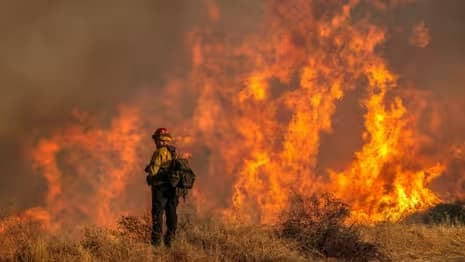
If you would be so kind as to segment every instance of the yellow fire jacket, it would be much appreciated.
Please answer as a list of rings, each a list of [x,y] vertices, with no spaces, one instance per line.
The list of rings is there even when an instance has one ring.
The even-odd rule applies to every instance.
[[[168,168],[171,162],[173,156],[171,154],[169,150],[165,147],[161,147],[156,150],[155,151],[152,156],[149,166],[149,175],[152,176],[156,176],[161,168]]]

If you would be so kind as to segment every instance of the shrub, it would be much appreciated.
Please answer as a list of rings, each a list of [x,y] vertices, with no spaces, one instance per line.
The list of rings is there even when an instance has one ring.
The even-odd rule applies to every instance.
[[[465,207],[458,203],[452,204],[454,203],[443,203],[437,205],[426,211],[423,217],[423,222],[427,224],[444,224],[461,225],[465,225]]]
[[[283,213],[278,229],[278,234],[282,237],[297,241],[300,251],[310,257],[316,255],[337,258],[341,260],[352,261],[385,261],[390,260],[375,245],[362,241],[359,232],[352,227],[345,226],[344,223],[350,213],[350,209],[346,204],[326,193],[309,197],[304,197],[300,195],[296,195],[291,198],[289,209]]]
[[[43,231],[39,223],[18,218],[18,217],[13,216],[11,217],[7,217],[0,219],[0,260],[11,260],[14,255],[24,249],[26,244],[30,242],[37,241],[39,237],[43,232]]]
[[[151,218],[148,213],[142,216],[123,216],[118,220],[117,225],[117,231],[122,237],[131,239],[137,241],[146,243],[150,243],[151,229]]]

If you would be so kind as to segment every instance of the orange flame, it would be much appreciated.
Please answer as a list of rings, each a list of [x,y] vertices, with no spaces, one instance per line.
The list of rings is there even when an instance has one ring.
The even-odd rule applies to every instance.
[[[384,30],[363,20],[354,23],[351,16],[351,10],[359,5],[361,1],[350,1],[335,11],[323,4],[295,1],[291,3],[272,1],[265,20],[266,28],[261,35],[247,38],[236,46],[225,45],[206,36],[194,42],[202,44],[203,64],[194,63],[194,75],[203,82],[198,85],[201,90],[208,90],[216,95],[201,97],[201,104],[210,105],[215,111],[202,112],[198,119],[210,122],[207,132],[220,133],[229,140],[236,140],[241,142],[223,153],[231,163],[228,169],[237,176],[232,201],[232,209],[227,214],[247,220],[259,219],[262,223],[273,223],[285,206],[290,192],[310,194],[316,191],[330,190],[354,207],[354,219],[370,222],[400,219],[405,215],[438,202],[439,198],[427,188],[428,184],[444,170],[444,166],[438,163],[426,163],[410,167],[418,148],[413,128],[415,119],[410,119],[400,97],[396,97],[389,103],[386,97],[391,88],[396,86],[396,78],[387,67],[385,61],[374,49],[384,42]],[[321,132],[331,132],[331,118],[336,109],[336,102],[343,98],[345,92],[364,85],[368,89],[368,97],[364,102],[367,112],[365,119],[366,132],[364,136],[366,143],[347,170],[339,173],[330,171],[330,183],[325,183],[316,171],[317,160]],[[235,69],[234,59],[239,56],[247,62],[242,63],[243,69],[235,68],[238,72],[232,76],[219,73],[231,67]],[[228,108],[218,106],[219,98],[227,100]],[[222,147],[224,141],[213,141],[212,147]],[[319,8],[328,14],[319,16],[314,12]],[[197,54],[199,46],[194,44],[193,54]],[[222,86],[221,90],[210,90],[214,86]],[[220,119],[227,114],[228,120]],[[277,91],[273,85],[282,87]]]
[[[33,153],[34,168],[44,175],[48,183],[49,188],[46,200],[45,210],[53,215],[51,224],[59,227],[63,217],[69,220],[69,213],[80,214],[80,216],[72,216],[79,221],[67,221],[67,223],[81,223],[88,220],[101,225],[112,223],[119,212],[125,211],[118,208],[117,202],[120,201],[120,195],[124,192],[128,174],[133,172],[136,162],[136,147],[140,140],[141,134],[138,133],[138,127],[139,117],[137,109],[124,107],[120,111],[120,115],[113,119],[108,130],[99,130],[87,129],[81,125],[73,125],[57,133],[50,138],[41,140]],[[64,157],[65,161],[59,162],[60,157]],[[29,211],[31,213],[35,213],[34,209]]]
[[[429,167],[419,166],[409,167],[409,161],[414,161],[415,155],[418,149],[418,144],[412,129],[413,123],[409,123],[406,117],[406,110],[398,96],[390,105],[390,109],[386,109],[386,95],[389,87],[396,83],[393,75],[383,67],[369,67],[368,71],[369,87],[370,87],[368,99],[364,103],[368,111],[364,118],[367,131],[364,135],[366,143],[360,152],[356,152],[356,159],[348,170],[337,174],[332,172],[332,180],[337,182],[330,187],[340,197],[352,204],[355,219],[373,222],[388,220],[396,221],[400,219],[406,214],[423,209],[439,202],[438,197],[426,187],[431,181],[443,172],[444,168],[440,163]]]

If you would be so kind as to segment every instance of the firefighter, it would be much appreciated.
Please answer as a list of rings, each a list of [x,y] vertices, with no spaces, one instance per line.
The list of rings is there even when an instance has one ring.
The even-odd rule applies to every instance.
[[[172,138],[166,128],[158,128],[152,136],[156,149],[149,163],[144,170],[148,173],[147,178],[147,184],[151,186],[152,196],[152,229],[151,240],[153,245],[160,245],[161,241],[162,233],[163,214],[165,211],[166,219],[166,225],[167,229],[164,238],[164,243],[166,246],[170,246],[175,236],[177,224],[177,207],[179,199],[177,193],[176,188],[171,186],[168,179],[171,162],[176,156],[176,150],[172,143]]]

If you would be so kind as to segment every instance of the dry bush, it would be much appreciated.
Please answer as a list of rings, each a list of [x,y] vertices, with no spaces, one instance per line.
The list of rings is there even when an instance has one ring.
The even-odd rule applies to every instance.
[[[132,240],[141,242],[150,243],[151,231],[151,216],[147,213],[140,217],[138,216],[123,216],[118,220],[117,225],[117,231],[123,238],[127,238]]]
[[[401,223],[412,224],[440,225],[448,226],[453,225],[459,226],[465,225],[465,205],[462,203],[440,203],[426,210],[417,212],[410,215],[405,218]]]
[[[461,225],[465,225],[465,208],[463,205],[456,203],[457,204],[447,203],[442,203],[444,204],[439,204],[434,207],[430,209],[425,213],[423,218],[423,222],[427,224],[444,224]]]
[[[31,242],[38,241],[39,236],[43,233],[39,223],[29,221],[13,216],[11,217],[5,217],[0,220],[0,260],[8,260],[13,258],[25,244]]]
[[[382,253],[378,247],[373,244],[362,241],[359,232],[354,228],[345,226],[344,222],[348,217],[350,213],[349,207],[344,203],[328,194],[322,194],[309,197],[296,195],[291,199],[289,209],[283,214],[278,229],[278,234],[284,238],[297,241],[300,251],[308,256],[313,257],[317,255],[337,258],[341,260],[352,261],[389,261],[388,257]]]

